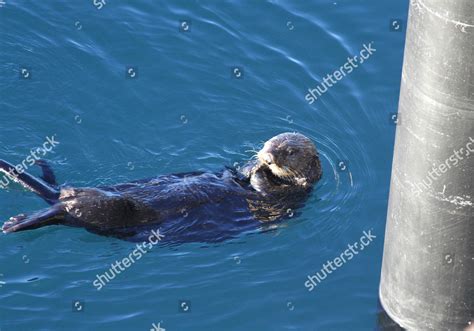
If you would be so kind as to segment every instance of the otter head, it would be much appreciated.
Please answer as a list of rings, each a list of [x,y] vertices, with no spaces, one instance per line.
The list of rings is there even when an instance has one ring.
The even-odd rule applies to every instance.
[[[314,144],[310,139],[299,133],[283,133],[274,137],[267,141],[257,155],[258,163],[254,172],[255,176],[259,172],[263,172],[267,174],[267,179],[273,177],[273,183],[277,186],[298,186],[304,188],[310,187],[318,181],[322,175],[322,171],[318,153]]]

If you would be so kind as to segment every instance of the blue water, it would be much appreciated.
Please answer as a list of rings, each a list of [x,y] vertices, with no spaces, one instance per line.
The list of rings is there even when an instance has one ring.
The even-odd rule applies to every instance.
[[[91,285],[97,274],[105,272],[113,262],[131,253],[135,244],[91,234],[81,229],[54,227],[0,236],[0,295],[0,330],[149,330],[154,322],[167,330],[373,330],[376,326],[378,292],[395,125],[390,120],[397,107],[404,42],[404,26],[400,32],[389,31],[390,18],[407,19],[407,1],[352,0],[320,1],[108,1],[100,10],[90,1],[32,1],[6,0],[0,11],[0,158],[18,164],[53,134],[61,144],[45,157],[52,163],[60,182],[76,186],[92,186],[117,183],[169,173],[199,170],[214,171],[247,159],[264,141],[283,131],[299,131],[315,141],[323,159],[324,177],[300,214],[274,231],[240,237],[221,244],[188,243],[176,247],[158,246],[99,292]],[[315,88],[326,74],[332,73],[371,41],[377,52],[311,105],[304,99],[308,88]],[[334,259],[368,230],[378,237],[365,250],[325,279],[312,293],[304,285],[308,275],[319,271],[326,261]],[[0,220],[44,207],[46,203],[14,184],[0,191]],[[179,301],[191,302],[186,313],[179,309]],[[232,75],[235,66],[244,74],[239,79]],[[84,308],[78,312],[72,308],[76,300]],[[135,79],[126,73],[132,68]]]

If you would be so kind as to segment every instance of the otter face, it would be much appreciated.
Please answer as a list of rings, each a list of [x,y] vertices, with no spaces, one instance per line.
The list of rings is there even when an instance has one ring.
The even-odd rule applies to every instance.
[[[257,155],[260,165],[269,169],[272,175],[290,185],[296,185],[304,187],[311,186],[320,179],[322,175],[322,171],[319,158],[318,153],[314,144],[310,139],[299,133],[282,133],[272,138],[265,143],[263,148]]]

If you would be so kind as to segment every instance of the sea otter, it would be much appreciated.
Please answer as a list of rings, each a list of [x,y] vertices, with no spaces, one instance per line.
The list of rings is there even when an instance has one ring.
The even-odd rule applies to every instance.
[[[282,133],[267,141],[255,157],[242,168],[227,168],[217,173],[203,172],[194,172],[168,175],[111,186],[92,188],[57,187],[53,173],[45,161],[39,164],[44,172],[40,180],[25,172],[19,172],[10,164],[0,159],[0,170],[12,179],[43,198],[51,207],[28,215],[22,214],[11,218],[3,224],[3,233],[9,233],[33,229],[50,225],[64,225],[84,228],[93,233],[134,241],[141,241],[154,229],[159,228],[165,239],[174,242],[217,242],[234,237],[243,232],[262,228],[262,225],[281,220],[291,214],[304,203],[312,188],[323,175],[317,149],[311,140],[299,133]]]

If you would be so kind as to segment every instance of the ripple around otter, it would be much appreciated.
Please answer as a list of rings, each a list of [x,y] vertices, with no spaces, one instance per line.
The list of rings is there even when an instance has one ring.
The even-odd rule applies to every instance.
[[[157,247],[99,292],[92,285],[92,280],[134,249],[133,244],[93,235],[79,229],[53,227],[11,236],[0,235],[0,280],[7,283],[0,288],[0,329],[6,330],[38,329],[59,330],[98,329],[105,330],[145,330],[155,323],[169,330],[309,330],[374,329],[393,141],[395,127],[390,124],[390,113],[396,112],[403,50],[403,33],[388,32],[388,17],[406,18],[406,3],[373,1],[292,1],[244,2],[232,0],[218,6],[211,2],[195,3],[163,1],[109,2],[98,11],[91,2],[9,1],[0,10],[0,73],[0,158],[19,163],[32,148],[39,146],[47,135],[57,134],[60,146],[48,157],[60,181],[80,186],[105,185],[167,173],[200,170],[213,171],[248,159],[263,141],[281,132],[298,131],[311,138],[319,148],[324,171],[323,178],[305,207],[287,222],[216,245],[191,244]],[[315,87],[326,74],[331,73],[372,40],[378,52],[365,64],[339,82],[311,106],[304,98],[308,88]],[[377,238],[370,247],[331,275],[312,293],[303,286],[307,275],[319,271],[325,262],[334,258],[370,228]],[[45,206],[40,199],[13,186],[0,192],[0,219]],[[183,313],[178,310],[179,300],[191,300],[191,313]],[[179,32],[179,20],[190,20],[190,32]],[[31,80],[18,78],[22,67],[31,69]],[[75,299],[84,303],[84,312],[72,312]],[[126,68],[136,68],[136,80],[126,77]],[[234,66],[244,72],[241,79],[231,76]]]

